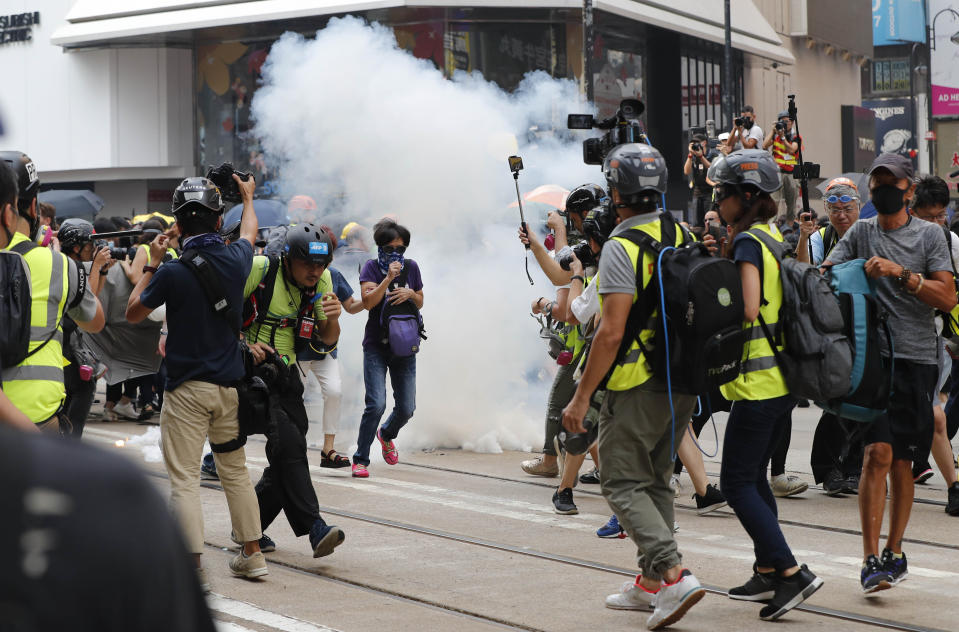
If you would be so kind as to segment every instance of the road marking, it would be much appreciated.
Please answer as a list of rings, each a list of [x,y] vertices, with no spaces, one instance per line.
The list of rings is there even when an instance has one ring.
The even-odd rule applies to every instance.
[[[339,632],[338,630],[269,611],[247,602],[232,599],[216,593],[210,593],[207,597],[208,606],[212,610],[251,622],[271,627],[284,632]]]
[[[217,632],[255,632],[254,630],[236,624],[232,622],[229,622],[214,620],[214,622]]]

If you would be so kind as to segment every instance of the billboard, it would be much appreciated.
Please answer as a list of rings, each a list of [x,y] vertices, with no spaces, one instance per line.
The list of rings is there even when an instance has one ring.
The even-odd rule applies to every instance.
[[[935,32],[934,49],[930,51],[931,57],[931,84],[932,112],[934,117],[959,117],[959,45],[952,40],[959,41],[959,14],[953,8],[953,0],[930,0],[929,9],[931,18],[934,22]]]
[[[936,173],[947,181],[952,199],[959,196],[959,191],[956,180],[948,178],[948,174],[959,169],[959,121],[942,121],[934,123],[937,137],[936,166]]]
[[[888,98],[884,99],[865,100],[862,103],[863,107],[872,110],[875,115],[875,142],[878,153],[897,153],[910,157],[910,150],[917,148],[916,140],[913,135],[913,106],[909,98]],[[915,168],[916,159],[912,158]]]
[[[879,46],[901,44],[905,42],[925,42],[926,38],[923,0],[872,0],[873,46]]]

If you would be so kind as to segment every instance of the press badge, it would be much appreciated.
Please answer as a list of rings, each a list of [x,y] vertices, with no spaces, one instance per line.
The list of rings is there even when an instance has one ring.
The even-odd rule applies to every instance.
[[[312,337],[315,321],[313,318],[307,317],[303,317],[300,322],[299,327],[298,336],[301,338],[311,339]]]

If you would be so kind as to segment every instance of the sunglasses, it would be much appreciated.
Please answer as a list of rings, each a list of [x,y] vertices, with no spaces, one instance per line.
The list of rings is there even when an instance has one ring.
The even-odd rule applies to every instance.
[[[850,202],[854,200],[858,200],[860,198],[847,195],[838,196],[832,195],[824,199],[829,204],[841,203],[845,204]]]
[[[387,245],[380,248],[384,254],[391,254],[395,253],[400,255],[404,254],[406,250],[406,246],[391,246]]]

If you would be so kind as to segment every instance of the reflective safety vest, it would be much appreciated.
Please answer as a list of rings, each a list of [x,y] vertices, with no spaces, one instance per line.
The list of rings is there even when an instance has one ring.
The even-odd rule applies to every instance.
[[[765,400],[788,394],[789,390],[778,366],[772,349],[758,321],[744,322],[745,340],[740,373],[735,380],[719,387],[723,397],[730,401],[745,400]],[[783,298],[779,263],[773,254],[757,237],[749,235],[760,244],[763,257],[762,277],[761,281],[762,293],[760,313],[770,332],[775,333]],[[776,241],[783,242],[783,238],[777,227],[762,223],[750,227],[770,234]],[[777,349],[782,351],[782,344],[777,344]]]
[[[147,258],[148,263],[150,259],[150,251],[149,244],[139,244],[137,248],[142,249],[146,252]],[[172,248],[167,248],[167,254],[171,256],[172,259],[179,259],[177,252]]]
[[[59,410],[65,397],[62,345],[63,337],[61,319],[67,303],[69,290],[69,258],[48,248],[37,247],[27,252],[24,257],[30,271],[31,287],[31,319],[29,351],[36,349],[53,333],[53,337],[36,353],[26,358],[20,365],[2,371],[3,391],[16,407],[35,423],[46,421]],[[20,233],[15,233],[8,248],[29,239]]]
[[[637,341],[633,340],[625,356],[615,365],[607,383],[607,390],[622,391],[634,388],[644,383],[652,377],[652,370],[640,348]],[[638,298],[640,289],[644,289],[651,282],[655,269],[655,259],[653,255],[628,239],[618,236],[611,237],[623,245],[632,264],[635,278],[640,258],[642,256],[642,288],[637,288],[633,295],[633,304]],[[641,224],[629,229],[645,232],[658,241],[662,240],[660,219]],[[653,311],[649,321],[641,331],[639,337],[644,346],[648,348],[655,333],[652,324],[658,316],[658,309]],[[683,243],[684,231],[677,229],[675,245]],[[601,308],[603,303],[602,281],[600,278],[599,294]]]
[[[789,152],[786,144],[778,134],[774,139],[771,149],[772,156],[782,172],[791,173],[794,169],[798,162],[797,156]],[[796,141],[795,136],[789,140]]]
[[[582,323],[570,327],[570,330],[566,337],[566,349],[573,353],[574,358],[580,355],[587,341],[585,334],[583,332],[586,323]],[[583,287],[585,292],[586,287],[592,282],[593,277],[584,277]]]

